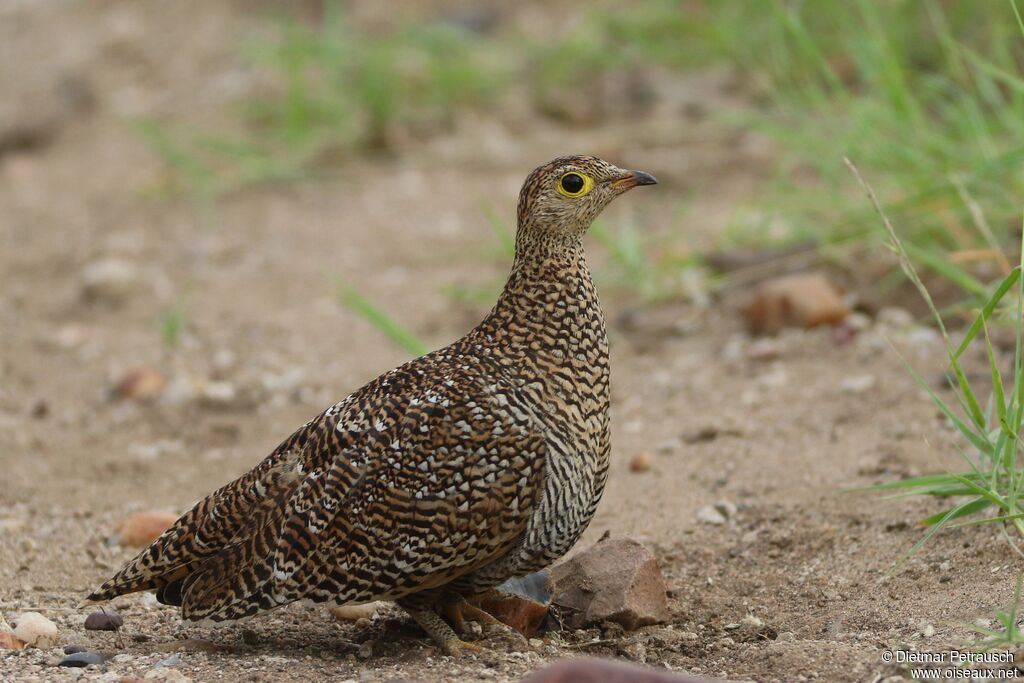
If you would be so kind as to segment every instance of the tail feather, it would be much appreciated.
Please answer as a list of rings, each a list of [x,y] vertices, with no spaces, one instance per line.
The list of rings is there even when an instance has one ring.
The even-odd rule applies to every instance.
[[[86,602],[105,601],[121,595],[139,591],[164,588],[179,582],[183,589],[165,589],[163,595],[174,598],[175,592],[187,588],[186,578],[194,572],[198,572],[227,548],[235,544],[244,543],[254,522],[254,512],[261,508],[279,486],[282,475],[294,467],[308,438],[308,425],[295,433],[253,470],[224,486],[197,503],[158,538],[86,598]]]
[[[195,621],[206,619],[217,621],[246,617],[274,606],[267,600],[255,602],[244,599],[258,592],[258,587],[270,579],[270,571],[265,560],[274,550],[281,521],[287,509],[287,502],[302,480],[298,477],[290,478],[281,477],[268,493],[261,506],[250,515],[250,520],[235,542],[223,548],[214,556],[210,558],[197,570],[185,578],[182,588],[182,614],[184,618]]]

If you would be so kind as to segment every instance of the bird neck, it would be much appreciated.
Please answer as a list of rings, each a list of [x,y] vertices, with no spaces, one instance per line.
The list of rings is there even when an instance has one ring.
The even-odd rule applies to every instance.
[[[531,356],[540,353],[582,362],[608,352],[604,321],[581,241],[575,238],[567,244],[558,244],[552,241],[517,241],[517,253],[507,282],[495,306],[479,328],[491,342],[515,356],[517,351]]]

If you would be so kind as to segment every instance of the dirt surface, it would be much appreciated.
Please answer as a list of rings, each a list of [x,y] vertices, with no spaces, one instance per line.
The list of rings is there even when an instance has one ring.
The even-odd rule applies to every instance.
[[[251,85],[252,75],[236,59],[238,40],[265,25],[266,17],[239,3],[40,2],[0,4],[0,78],[7,102],[1,114],[33,132],[0,149],[0,613],[11,622],[22,611],[39,610],[61,626],[61,645],[80,644],[114,657],[88,670],[56,668],[62,648],[0,651],[0,680],[42,680],[141,677],[182,646],[175,670],[194,680],[515,680],[551,660],[582,654],[618,657],[705,676],[757,681],[868,681],[903,675],[882,653],[901,646],[937,652],[969,635],[966,625],[1010,603],[1016,564],[995,532],[973,528],[943,534],[884,583],[883,573],[921,534],[914,522],[938,509],[930,500],[889,501],[843,490],[911,474],[962,468],[951,432],[886,343],[888,337],[927,376],[941,371],[942,347],[934,332],[907,323],[896,312],[880,316],[846,344],[827,329],[785,332],[769,341],[748,339],[739,313],[745,292],[735,292],[707,307],[678,303],[645,309],[607,283],[606,257],[593,251],[612,337],[614,461],[605,499],[579,548],[589,546],[605,533],[636,538],[656,551],[669,585],[671,622],[625,634],[612,628],[545,635],[523,653],[496,649],[458,661],[444,657],[397,612],[386,612],[363,628],[336,621],[323,610],[298,605],[243,623],[212,629],[192,627],[144,594],[114,601],[126,621],[120,634],[84,631],[80,599],[134,553],[108,541],[121,519],[140,509],[184,510],[201,496],[251,467],[299,424],[407,356],[339,302],[336,280],[348,281],[436,347],[466,332],[488,309],[447,295],[451,287],[497,287],[508,267],[480,210],[482,200],[510,218],[524,174],[557,153],[591,152],[658,175],[661,185],[619,201],[604,216],[610,226],[632,223],[693,249],[706,248],[771,167],[771,145],[742,132],[668,109],[639,122],[616,119],[588,128],[568,128],[539,118],[515,129],[471,115],[455,131],[387,159],[352,155],[331,180],[241,191],[222,200],[211,217],[184,199],[158,196],[167,172],[128,125],[137,117],[213,118]],[[113,400],[109,389],[137,365],[157,368],[170,384],[152,404]],[[127,293],[84,293],[90,266],[113,258],[135,270]],[[173,349],[161,340],[159,319],[184,299],[188,313],[184,336]],[[711,109],[731,106],[726,86],[695,76],[692,95]],[[729,515],[724,524],[703,523],[697,511],[723,500]],[[650,471],[631,472],[629,458],[643,450],[655,455]]]

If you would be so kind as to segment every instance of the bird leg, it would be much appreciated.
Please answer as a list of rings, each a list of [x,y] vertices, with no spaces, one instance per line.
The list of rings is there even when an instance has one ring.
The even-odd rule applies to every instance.
[[[478,622],[483,628],[485,636],[489,639],[497,638],[502,641],[510,648],[519,650],[529,643],[525,636],[516,629],[501,621],[485,610],[468,602],[465,598],[459,598],[457,604],[457,610],[460,614],[461,620],[468,620]]]
[[[484,610],[469,603],[460,595],[447,594],[442,597],[435,596],[431,599],[422,595],[412,599],[406,598],[398,603],[427,633],[448,656],[459,656],[467,652],[479,652],[483,649],[480,645],[462,640],[458,634],[465,634],[465,621],[474,621],[481,624],[488,639],[496,639],[503,642],[511,649],[523,649],[527,642],[526,638],[515,629],[505,624]]]
[[[419,601],[400,601],[400,605],[423,629],[435,642],[446,655],[457,657],[467,653],[477,653],[483,649],[480,645],[463,641],[452,628],[439,614],[431,603],[424,604]],[[463,625],[461,612],[454,621],[457,627],[461,630]],[[442,611],[449,614],[447,604],[442,607]],[[458,602],[449,604],[455,604],[457,613]]]

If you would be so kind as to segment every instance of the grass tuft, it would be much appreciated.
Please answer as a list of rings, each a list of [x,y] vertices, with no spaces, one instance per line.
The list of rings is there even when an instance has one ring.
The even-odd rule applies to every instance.
[[[952,375],[949,385],[957,399],[956,405],[944,401],[901,355],[903,362],[918,384],[971,448],[960,452],[969,469],[960,473],[949,473],[917,477],[871,486],[868,490],[897,492],[900,496],[922,495],[951,501],[947,508],[920,521],[926,532],[889,570],[893,572],[944,528],[976,524],[997,524],[1010,546],[1024,557],[1018,543],[1024,535],[1024,461],[1020,431],[1024,415],[1024,372],[1021,329],[1024,324],[1024,280],[1020,277],[1024,264],[1024,245],[1021,250],[1018,264],[1003,280],[981,309],[959,345],[953,344],[942,317],[915,268],[910,253],[896,232],[872,189],[852,163],[845,161],[863,188],[881,219],[892,248],[906,274],[926,302],[944,339]],[[988,335],[988,320],[1007,297],[1012,299],[1013,321],[1017,329],[1012,372],[1005,378],[999,366],[998,355]],[[987,357],[993,388],[984,409],[962,366],[961,357],[975,342],[983,347]],[[984,513],[980,519],[963,520]]]

